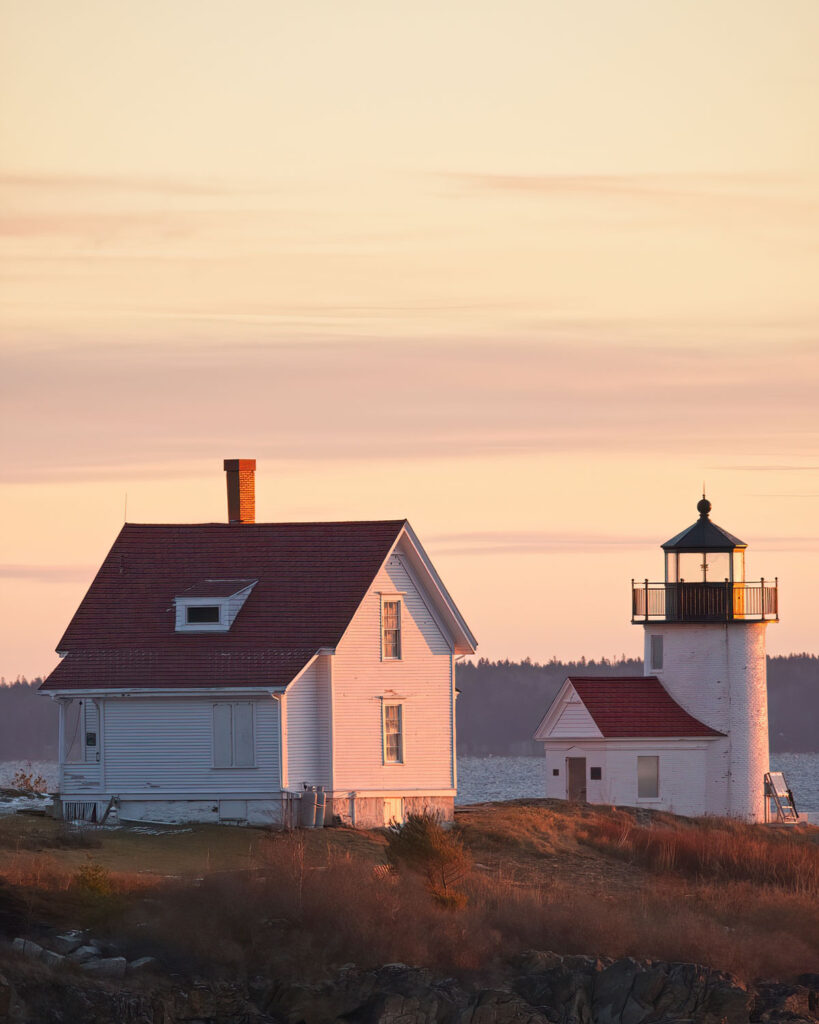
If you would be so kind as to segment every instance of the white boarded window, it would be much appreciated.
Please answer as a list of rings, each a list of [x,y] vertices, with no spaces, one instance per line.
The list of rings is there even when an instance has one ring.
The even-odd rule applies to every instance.
[[[383,754],[385,763],[402,763],[404,756],[403,733],[403,708],[401,704],[383,704]]]
[[[213,764],[215,768],[253,767],[255,763],[253,716],[253,704],[244,703],[219,703],[213,705]]]
[[[638,799],[649,799],[658,797],[659,789],[659,756],[638,756],[637,761],[638,791]]]
[[[382,603],[382,659],[387,660],[396,660],[401,659],[401,598],[383,598]]]
[[[652,671],[663,670],[663,635],[650,635],[650,667]]]

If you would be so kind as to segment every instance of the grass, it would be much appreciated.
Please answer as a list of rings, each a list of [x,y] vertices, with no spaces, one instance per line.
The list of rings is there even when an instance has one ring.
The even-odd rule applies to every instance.
[[[13,884],[30,923],[47,920],[58,926],[93,926],[101,937],[121,941],[129,955],[158,954],[171,970],[229,976],[319,977],[349,961],[363,966],[399,961],[459,974],[482,970],[522,949],[692,961],[732,972],[749,981],[762,976],[787,980],[819,963],[819,916],[816,912],[819,829],[803,826],[790,830],[652,814],[543,801],[522,801],[460,809],[451,843],[426,826],[401,852],[385,833],[339,829],[284,833],[202,826],[151,836],[124,831],[91,833],[101,845],[86,849],[58,845],[59,825],[46,819],[0,818],[0,876]],[[441,849],[456,849],[456,899],[443,899],[418,849],[441,861]]]

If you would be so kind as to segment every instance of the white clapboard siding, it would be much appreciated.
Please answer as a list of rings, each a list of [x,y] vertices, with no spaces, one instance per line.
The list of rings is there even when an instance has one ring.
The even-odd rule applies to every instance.
[[[399,554],[394,554],[376,578],[337,649],[333,664],[333,684],[334,790],[379,790],[404,792],[449,789],[453,788],[453,658],[450,639],[441,631]],[[401,660],[381,660],[381,594],[403,592]],[[404,763],[383,764],[382,702],[403,703]]]
[[[331,703],[329,678],[329,656],[321,656],[287,689],[287,703],[288,788],[300,789],[304,784],[330,786],[330,719]]]
[[[213,705],[229,701],[230,694],[216,698],[188,697],[134,697],[124,700],[107,700],[105,712],[105,790],[111,793],[150,793],[160,800],[163,793],[201,795],[215,797],[222,793],[245,793],[272,794],[279,791],[279,732],[277,703],[270,697],[254,699],[255,767],[214,768]]]
[[[574,700],[565,704],[549,734],[552,737],[601,737],[601,733],[585,706],[576,698]]]

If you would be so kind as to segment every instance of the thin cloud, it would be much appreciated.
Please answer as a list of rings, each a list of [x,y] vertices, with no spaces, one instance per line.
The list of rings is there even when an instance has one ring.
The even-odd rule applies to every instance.
[[[699,211],[712,217],[729,218],[732,227],[737,227],[736,216],[740,214],[752,215],[749,226],[756,224],[760,217],[767,214],[780,220],[784,217],[799,218],[798,222],[815,219],[819,211],[815,189],[807,179],[785,174],[627,174],[623,175],[557,174],[535,175],[456,172],[437,175],[442,180],[450,182],[463,191],[509,193],[565,200],[573,196],[584,199],[648,202],[693,213]],[[806,242],[811,247],[815,244],[812,234]]]
[[[622,537],[598,534],[545,531],[473,531],[433,534],[424,540],[430,550],[437,554],[477,554],[481,555],[500,554],[526,554],[572,550],[603,552],[621,550],[642,549],[654,543],[655,539],[644,537]]]
[[[174,196],[216,196],[231,195],[243,189],[223,183],[155,176],[54,174],[50,175],[38,174],[0,174],[0,187],[86,192],[147,193]]]
[[[564,552],[601,553],[630,550],[643,550],[656,544],[656,537],[544,531],[469,531],[433,534],[424,539],[427,547],[434,555],[504,555]],[[762,537],[754,540],[754,551],[770,551],[789,552],[811,550],[819,550],[819,537]]]
[[[749,464],[745,465],[728,465],[714,466],[706,467],[710,470],[721,471],[775,472],[814,472],[819,471],[819,465],[802,466],[787,464],[776,464],[756,465]]]
[[[286,460],[342,460],[487,457],[533,453],[697,455],[713,450],[714,441],[739,456],[793,454],[815,460],[819,445],[813,402],[819,378],[819,354],[790,358],[786,346],[746,346],[739,364],[730,351],[598,344],[425,341],[223,344],[193,335],[182,344],[19,345],[6,354],[0,394],[10,437],[19,423],[27,425],[3,459],[0,471],[6,480],[83,479],[128,475],[131,466],[164,466],[202,459],[224,445],[241,447],[252,436],[257,457]],[[765,417],[749,417],[748,411],[765,408]],[[785,395],[774,410],[770,396]]]
[[[0,564],[0,578],[8,579],[29,580],[46,583],[70,583],[87,581],[94,575],[95,567],[87,566],[53,565],[49,566],[29,564]]]

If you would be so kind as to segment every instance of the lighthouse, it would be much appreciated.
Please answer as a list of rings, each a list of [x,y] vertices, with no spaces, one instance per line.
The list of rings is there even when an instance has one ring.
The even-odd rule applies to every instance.
[[[664,578],[663,582],[632,581],[632,621],[644,629],[644,675],[655,678],[682,709],[717,734],[705,749],[704,810],[708,814],[732,816],[749,821],[763,821],[765,814],[764,778],[769,766],[765,630],[770,621],[778,621],[778,580],[746,581],[746,544],[711,520],[711,503],[705,496],[697,503],[698,520],[663,544]]]

